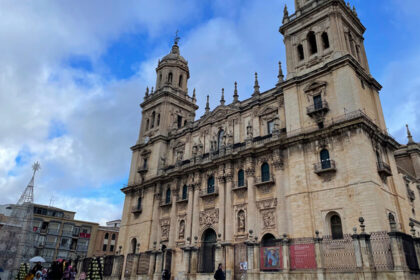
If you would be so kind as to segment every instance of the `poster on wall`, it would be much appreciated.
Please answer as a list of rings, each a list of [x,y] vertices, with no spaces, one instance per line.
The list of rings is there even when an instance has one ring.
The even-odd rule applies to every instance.
[[[282,269],[282,254],[281,247],[262,247],[260,253],[260,269],[263,270],[278,270]]]
[[[297,245],[292,245],[289,247],[290,252],[291,268],[292,270],[297,269],[316,269],[315,249],[314,244],[295,244]]]

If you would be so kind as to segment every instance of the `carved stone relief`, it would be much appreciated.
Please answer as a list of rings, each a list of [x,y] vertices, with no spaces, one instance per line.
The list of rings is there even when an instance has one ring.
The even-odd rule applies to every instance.
[[[169,239],[170,221],[169,219],[164,219],[160,221],[161,231],[161,241],[168,241]]]
[[[208,209],[200,212],[199,221],[200,226],[210,226],[215,225],[218,223],[219,219],[219,209]]]
[[[241,209],[238,213],[238,222],[237,220],[238,226],[238,230],[236,230],[240,233],[246,232],[245,231],[246,227],[245,226],[245,212],[242,210]]]
[[[275,226],[275,210],[273,209],[270,209],[266,210],[261,210],[262,220],[263,224],[263,228],[266,229],[274,228]]]
[[[259,201],[256,202],[257,206],[258,209],[263,210],[261,209],[266,209],[275,208],[277,205],[277,198],[270,198],[272,199],[268,199]]]

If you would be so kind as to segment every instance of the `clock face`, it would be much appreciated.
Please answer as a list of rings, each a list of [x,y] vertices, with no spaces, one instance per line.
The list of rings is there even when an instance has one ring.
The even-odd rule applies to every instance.
[[[147,135],[144,139],[144,143],[147,144],[149,142],[149,138]]]

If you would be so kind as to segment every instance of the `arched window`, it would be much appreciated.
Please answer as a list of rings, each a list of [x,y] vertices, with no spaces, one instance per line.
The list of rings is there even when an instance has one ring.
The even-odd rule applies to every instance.
[[[182,87],[183,80],[183,76],[181,74],[179,77],[179,81],[178,86],[181,87]]]
[[[215,231],[212,229],[208,229],[203,233],[202,238],[202,243],[200,252],[201,251],[202,252],[201,259],[200,272],[207,273],[213,273],[214,271],[215,257],[215,250],[217,238]]]
[[[137,242],[136,238],[133,238],[131,241],[131,250],[130,250],[132,254],[135,254],[136,252]]]
[[[171,84],[172,84],[173,76],[172,72],[171,74],[170,72],[168,75],[168,83]]]
[[[337,214],[335,214],[331,216],[330,221],[331,227],[331,231],[332,239],[343,239],[343,233],[341,219],[339,215]]]
[[[150,127],[153,128],[154,127],[155,119],[155,113],[153,110],[152,114]]]
[[[149,128],[149,119],[147,119],[146,122],[146,130],[150,129]]]
[[[108,239],[109,237],[109,233],[106,233],[104,239]]]
[[[238,187],[241,187],[245,185],[244,174],[244,169],[243,171],[242,169],[238,171]]]
[[[207,193],[214,193],[215,189],[215,181],[213,176],[210,176],[208,179],[207,189]]]
[[[160,124],[160,114],[158,114],[157,117],[157,128]]]
[[[323,149],[322,151],[321,149],[320,155],[321,165],[322,169],[326,169],[331,168],[331,164],[329,152],[327,149]]]
[[[218,134],[218,146],[217,144],[218,150],[220,150],[220,149],[223,144],[224,130],[220,130]]]
[[[114,240],[115,240],[116,236],[115,234],[112,234],[111,239]]]
[[[169,187],[166,192],[165,201],[166,204],[169,204],[171,201],[171,191]]]
[[[330,47],[329,40],[327,32],[325,32],[320,36],[322,37],[323,47],[324,49],[328,49]]]
[[[266,162],[261,165],[261,180],[262,182],[266,182],[270,180],[270,169],[268,163],[267,164]]]
[[[137,210],[141,210],[142,206],[142,199],[140,196],[137,201]]]
[[[274,236],[272,234],[268,233],[264,235],[261,241],[261,245],[266,247],[269,246],[275,246],[276,244],[276,240]]]
[[[316,36],[314,32],[312,31],[308,33],[307,38],[309,48],[310,52],[311,56],[312,55],[318,52],[317,47]]]
[[[187,185],[184,185],[182,189],[182,200],[186,200],[188,196],[188,189]]]
[[[304,60],[304,50],[302,45],[300,43],[297,48],[298,56],[299,60]]]

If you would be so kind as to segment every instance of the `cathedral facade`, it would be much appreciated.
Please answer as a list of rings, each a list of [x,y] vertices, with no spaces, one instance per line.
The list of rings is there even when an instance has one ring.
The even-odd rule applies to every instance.
[[[158,279],[165,268],[177,279],[195,279],[213,272],[218,263],[223,263],[228,279],[235,279],[239,272],[247,271],[262,276],[265,266],[273,266],[273,261],[282,262],[284,268],[289,265],[285,259],[291,253],[280,250],[281,259],[273,248],[265,253],[259,250],[286,240],[343,240],[355,233],[354,227],[362,225],[362,232],[385,232],[396,231],[409,234],[420,229],[420,205],[418,201],[420,180],[420,146],[411,139],[405,147],[399,144],[387,132],[379,96],[381,85],[371,76],[364,46],[364,28],[355,11],[341,0],[295,0],[296,13],[290,15],[285,7],[282,25],[279,30],[283,36],[286,49],[287,77],[279,64],[278,83],[268,91],[261,92],[256,73],[253,94],[249,99],[240,100],[235,86],[232,104],[226,104],[222,90],[219,106],[210,111],[208,100],[204,115],[196,119],[196,93],[188,94],[189,69],[176,40],[169,54],[160,60],[156,69],[157,79],[153,90],[147,90],[141,106],[142,116],[138,141],[132,148],[132,159],[128,185],[121,190],[126,194],[117,251],[126,258],[131,254],[147,255],[146,277]],[[274,260],[263,263],[268,254]],[[130,269],[126,262],[124,266],[125,274]],[[273,267],[267,273],[276,273]]]

